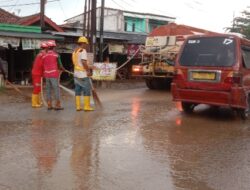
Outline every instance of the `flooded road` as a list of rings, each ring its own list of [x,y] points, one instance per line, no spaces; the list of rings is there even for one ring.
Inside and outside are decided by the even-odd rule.
[[[11,92],[5,92],[0,95],[0,190],[129,190],[228,190],[250,190],[250,120],[242,121],[231,111],[227,109],[216,109],[202,105],[195,108],[195,113],[187,115],[179,111],[181,106],[172,102],[170,92],[160,91],[151,91],[143,88],[128,90],[101,90],[99,93],[105,109],[92,112],[75,112],[73,97],[65,96],[63,103],[65,110],[60,112],[48,111],[44,108],[40,109],[31,109],[29,101],[23,98],[10,96]]]

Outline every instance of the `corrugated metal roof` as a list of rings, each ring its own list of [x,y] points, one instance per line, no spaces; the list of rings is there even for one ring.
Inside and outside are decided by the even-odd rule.
[[[147,34],[145,33],[140,33],[118,32],[104,31],[104,39],[113,40],[125,41],[132,44],[144,44],[146,40]],[[60,36],[65,36],[78,37],[82,36],[82,33],[67,32],[61,33],[63,32],[52,32],[53,35]],[[100,36],[99,32],[97,32],[97,38],[101,37]]]
[[[70,32],[51,32],[52,34],[58,36],[73,37],[78,37],[82,36],[82,33]]]
[[[104,34],[104,39],[114,39],[126,41],[129,43],[134,44],[144,44],[146,39],[147,35],[146,33],[137,33],[121,32],[111,32],[105,31]],[[99,37],[99,31],[97,34],[97,37]]]
[[[167,25],[163,25],[156,28],[148,35],[151,36],[171,36],[186,35],[203,34],[212,33],[216,33],[206,30],[189,26],[185,25],[179,25],[175,23],[171,23]]]

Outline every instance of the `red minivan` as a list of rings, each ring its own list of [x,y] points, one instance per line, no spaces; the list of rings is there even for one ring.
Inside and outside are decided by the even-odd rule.
[[[171,87],[174,102],[175,101],[181,101],[184,112],[192,112],[195,106],[199,104],[207,104],[217,106],[229,107],[235,109],[243,119],[247,119],[250,102],[250,40],[245,39],[234,35],[224,34],[217,34],[213,35],[193,36],[186,38],[176,62],[175,75]]]

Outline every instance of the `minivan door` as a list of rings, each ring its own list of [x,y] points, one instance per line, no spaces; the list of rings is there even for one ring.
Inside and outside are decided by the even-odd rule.
[[[227,91],[231,89],[231,79],[234,74],[233,70],[236,63],[236,41],[233,37],[227,36],[211,36],[207,37],[197,37],[189,38],[186,42],[184,46],[180,56],[178,62],[180,66],[177,72],[183,75],[178,78],[184,80],[180,83],[178,83],[180,88],[198,89],[222,91]]]

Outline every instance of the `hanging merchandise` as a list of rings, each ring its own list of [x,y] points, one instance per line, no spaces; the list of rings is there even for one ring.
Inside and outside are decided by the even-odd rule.
[[[9,37],[0,37],[0,46],[7,48],[8,48],[8,44],[12,46],[13,47],[19,47],[20,41],[20,39],[19,38]]]
[[[22,48],[23,50],[36,49],[40,49],[41,40],[33,39],[22,39]]]

